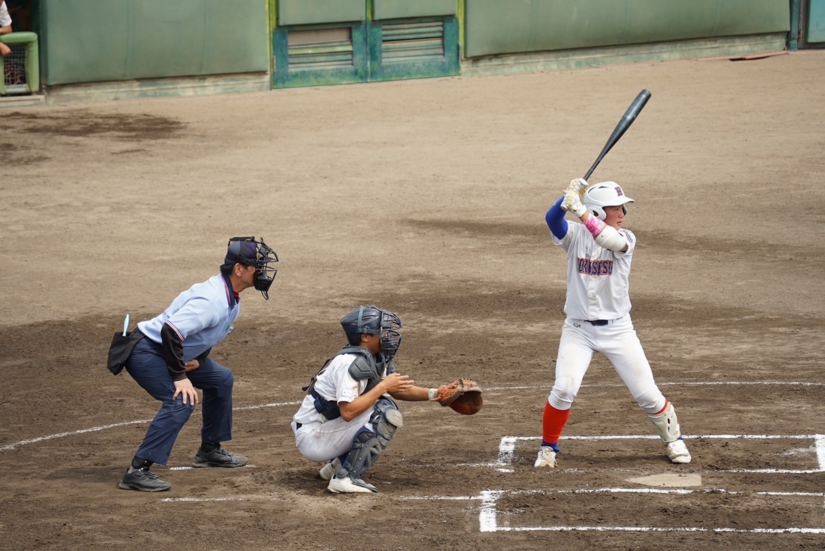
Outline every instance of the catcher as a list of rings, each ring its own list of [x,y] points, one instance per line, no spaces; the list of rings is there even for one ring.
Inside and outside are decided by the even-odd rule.
[[[291,424],[296,440],[296,445],[303,456],[312,461],[328,463],[320,470],[321,478],[329,481],[328,489],[334,493],[378,493],[375,486],[360,478],[385,450],[397,429],[403,425],[403,418],[394,399],[408,401],[435,401],[462,414],[474,414],[482,407],[481,390],[472,380],[460,379],[438,388],[417,387],[410,377],[396,372],[394,358],[402,339],[400,318],[392,312],[373,306],[362,306],[346,315],[341,322],[349,343],[327,362],[304,389],[307,393]]]

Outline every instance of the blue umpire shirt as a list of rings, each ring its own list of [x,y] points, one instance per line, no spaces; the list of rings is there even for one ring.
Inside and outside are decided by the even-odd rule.
[[[183,346],[183,361],[187,362],[199,356],[223,340],[233,330],[233,323],[240,311],[240,299],[234,292],[228,279],[222,275],[216,275],[204,282],[196,284],[180,294],[162,314],[150,320],[138,323],[138,328],[145,336],[158,344],[162,344],[161,331],[164,325],[169,325],[181,339]]]

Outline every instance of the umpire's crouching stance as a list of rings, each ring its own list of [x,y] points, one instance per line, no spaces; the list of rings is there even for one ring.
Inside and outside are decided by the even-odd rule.
[[[172,486],[148,470],[153,463],[166,464],[178,434],[191,415],[198,400],[196,388],[203,390],[203,427],[201,433],[202,443],[194,458],[194,467],[242,467],[248,459],[221,448],[221,442],[231,440],[233,373],[208,357],[212,347],[224,339],[232,329],[240,310],[239,293],[249,288],[260,290],[266,299],[276,271],[270,264],[278,261],[275,251],[253,237],[230,238],[226,256],[219,274],[182,292],[162,314],[150,320],[141,322],[129,340],[135,346],[129,355],[128,349],[119,362],[139,385],[163,405],[151,423],[144,439],[119,484],[119,488],[143,491],[165,491]],[[110,369],[117,371],[117,366],[113,367],[110,352]]]

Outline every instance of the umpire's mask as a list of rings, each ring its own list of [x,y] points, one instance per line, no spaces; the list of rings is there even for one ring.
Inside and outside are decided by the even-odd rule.
[[[239,263],[246,266],[252,266],[256,267],[254,283],[254,288],[262,293],[263,298],[269,300],[268,291],[277,273],[277,269],[268,264],[273,263],[278,263],[278,255],[273,249],[266,245],[263,238],[257,241],[252,237],[234,237],[229,240],[224,264],[231,264]]]

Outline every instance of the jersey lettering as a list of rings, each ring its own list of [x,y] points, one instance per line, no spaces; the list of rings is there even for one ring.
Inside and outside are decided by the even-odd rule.
[[[610,276],[613,272],[613,260],[593,260],[585,258],[578,258],[577,263],[578,273],[583,275],[596,276]]]

